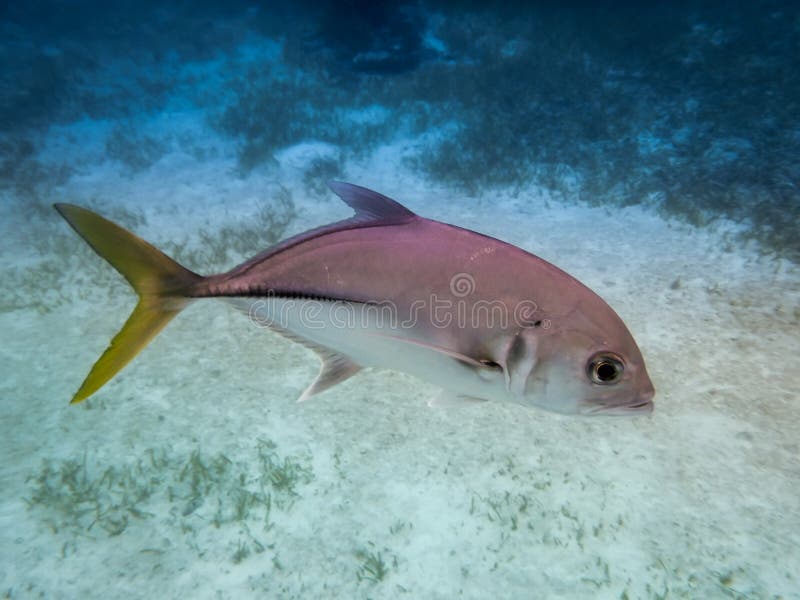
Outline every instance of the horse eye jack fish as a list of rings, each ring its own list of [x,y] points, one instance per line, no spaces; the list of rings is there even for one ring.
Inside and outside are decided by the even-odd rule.
[[[620,317],[595,293],[559,268],[511,244],[459,227],[423,218],[383,195],[353,184],[330,182],[331,189],[356,212],[353,217],[291,237],[225,273],[203,276],[188,270],[139,237],[85,208],[59,203],[54,207],[89,245],[125,277],[139,296],[138,304],[72,398],[76,404],[96,392],[140,352],[168,322],[190,303],[203,298],[221,298],[247,313],[253,322],[267,327],[317,352],[323,364],[317,377],[299,398],[304,401],[369,367],[397,369],[437,385],[444,391],[431,404],[471,403],[488,400],[512,402],[567,414],[626,415],[652,412],[654,391],[638,346]]]

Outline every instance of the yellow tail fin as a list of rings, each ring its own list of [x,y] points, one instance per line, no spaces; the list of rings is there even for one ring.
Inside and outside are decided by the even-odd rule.
[[[55,208],[87,243],[126,278],[139,296],[139,302],[125,324],[93,367],[70,403],[78,403],[96,392],[140,352],[188,302],[187,291],[202,277],[186,269],[151,245],[125,229],[84,208],[68,204],[56,204]]]

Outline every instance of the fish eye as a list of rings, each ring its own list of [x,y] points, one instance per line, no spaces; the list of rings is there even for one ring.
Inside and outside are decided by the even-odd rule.
[[[624,370],[624,366],[621,360],[616,355],[608,354],[601,354],[595,356],[589,361],[587,370],[589,378],[596,384],[605,385],[616,383],[621,377]]]

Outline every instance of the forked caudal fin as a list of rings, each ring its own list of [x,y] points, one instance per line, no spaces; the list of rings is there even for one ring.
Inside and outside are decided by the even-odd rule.
[[[81,237],[103,258],[125,277],[139,296],[139,302],[122,328],[111,341],[109,346],[92,368],[70,403],[77,403],[85,399],[98,390],[135,357],[189,301],[186,297],[186,291],[202,277],[185,268],[151,245],[125,229],[86,209],[68,204],[56,204],[55,208]]]

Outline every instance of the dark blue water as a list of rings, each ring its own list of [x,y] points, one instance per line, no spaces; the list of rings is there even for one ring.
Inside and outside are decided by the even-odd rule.
[[[103,3],[65,2],[4,3],[0,8],[0,326],[3,462],[0,501],[0,589],[7,598],[51,597],[688,598],[797,598],[798,506],[798,375],[793,363],[800,331],[800,9],[790,2],[531,3],[431,2]],[[66,404],[136,301],[125,282],[84,246],[50,206],[67,201],[100,211],[203,274],[225,270],[287,236],[350,214],[325,186],[329,179],[352,180],[398,199],[416,212],[508,240],[561,266],[601,294],[625,319],[643,350],[658,393],[653,417],[625,421],[569,418],[507,405],[430,410],[433,386],[393,371],[364,372],[307,404],[293,403],[318,370],[314,355],[216,303],[192,306],[102,392],[76,408]]]

